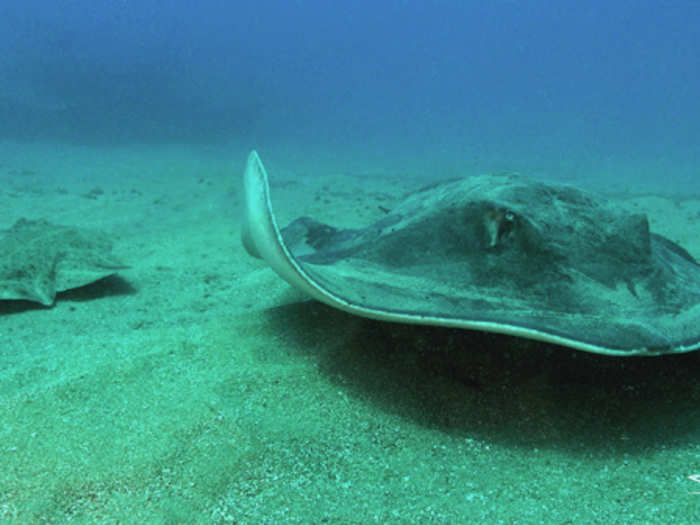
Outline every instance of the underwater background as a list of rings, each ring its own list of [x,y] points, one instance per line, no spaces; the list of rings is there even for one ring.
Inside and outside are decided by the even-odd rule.
[[[306,215],[338,226],[360,228],[378,219],[415,189],[442,179],[511,172],[598,189],[634,209],[687,260],[700,257],[700,2],[689,0],[546,1],[370,0],[1,0],[0,5],[0,523],[217,524],[331,523],[638,524],[700,524],[700,351],[642,359],[591,354],[536,341],[466,330],[386,323],[353,316],[308,299],[243,249],[240,233],[246,206],[242,178],[247,154],[256,148],[270,173],[272,200],[281,226]],[[122,266],[103,280],[59,292],[50,306],[19,299],[15,285],[41,286],[33,271],[43,263],[23,254],[14,225],[31,222],[102,231]],[[75,245],[46,236],[45,247],[72,254]]]
[[[0,134],[2,138],[110,144],[187,143],[255,146],[298,170],[309,157],[309,173],[320,164],[361,172],[388,170],[447,176],[470,170],[509,170],[575,179],[591,178],[665,182],[679,189],[696,184],[700,133],[699,3],[692,1],[633,0],[580,2],[565,0],[554,2],[499,0],[489,2],[388,0],[340,2],[316,0],[159,1],[7,0],[0,7]]]

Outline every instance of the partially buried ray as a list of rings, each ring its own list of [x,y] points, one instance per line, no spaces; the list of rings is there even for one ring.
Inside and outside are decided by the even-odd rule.
[[[303,216],[280,230],[271,206],[267,174],[256,151],[249,156],[244,176],[246,207],[242,239],[248,253],[265,260],[269,266],[293,286],[326,303],[348,312],[379,320],[454,327],[502,333],[549,342],[591,352],[614,355],[650,355],[686,352],[700,348],[700,267],[687,251],[665,237],[650,232],[646,216],[626,212],[612,201],[568,186],[549,184],[514,175],[479,176],[433,185],[408,196],[381,220],[363,229],[339,229]]]
[[[50,224],[44,220],[33,220],[19,219],[10,229],[0,233],[0,299],[20,299],[38,302],[47,306],[53,304],[56,293],[62,291],[86,285],[113,274],[122,269],[128,268],[111,253],[112,246],[108,238],[99,232]]]

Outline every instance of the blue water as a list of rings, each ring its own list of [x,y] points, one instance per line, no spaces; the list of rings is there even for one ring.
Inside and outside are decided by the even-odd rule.
[[[507,169],[574,179],[592,177],[638,181],[663,181],[682,190],[700,180],[700,3],[693,0],[543,1],[494,0],[485,3],[460,0],[427,1],[225,0],[184,1],[134,0],[4,0],[0,5],[0,139],[52,139],[89,144],[186,142],[246,145],[271,152],[282,162],[313,159],[341,170],[430,172],[433,176]]]

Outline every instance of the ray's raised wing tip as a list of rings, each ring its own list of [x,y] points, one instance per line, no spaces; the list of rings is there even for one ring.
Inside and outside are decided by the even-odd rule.
[[[260,180],[265,181],[267,180],[267,174],[264,166],[257,151],[254,149],[249,152],[244,173],[244,180],[246,184],[258,184]]]
[[[241,240],[247,253],[256,258],[262,258],[256,242],[256,236],[260,235],[260,221],[266,216],[267,198],[267,175],[264,167],[256,150],[252,149],[248,156],[243,177],[243,181],[245,197],[245,212],[243,218],[241,232]]]
[[[250,164],[253,163],[262,165],[262,162],[258,153],[256,149],[252,149],[249,153],[247,161],[249,165]]]

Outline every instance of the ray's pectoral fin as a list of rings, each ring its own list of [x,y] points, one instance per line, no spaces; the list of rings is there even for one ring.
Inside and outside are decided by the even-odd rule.
[[[362,229],[341,229],[304,216],[280,230],[271,206],[267,176],[258,155],[251,152],[245,172],[246,217],[241,237],[248,253],[264,259],[270,267],[294,287],[319,300],[350,313],[379,320],[461,328],[508,334],[607,355],[649,355],[677,353],[700,349],[700,267],[684,249],[664,237],[651,233],[645,215],[628,213],[621,203],[568,186],[545,183],[515,175],[484,175],[434,184],[406,196],[389,214]]]

